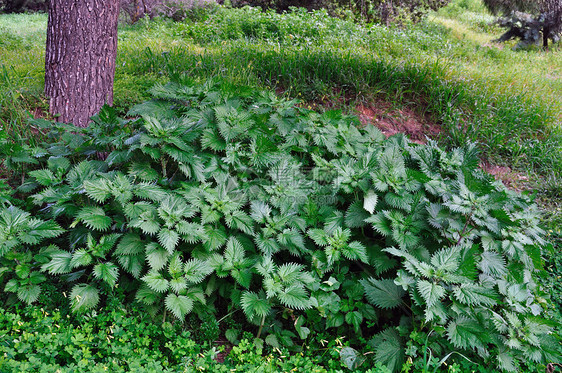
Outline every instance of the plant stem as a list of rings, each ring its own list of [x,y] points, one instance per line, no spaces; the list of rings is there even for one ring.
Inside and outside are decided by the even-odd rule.
[[[265,316],[263,316],[262,319],[258,332],[256,338],[260,338],[261,334],[264,324],[265,320]]]

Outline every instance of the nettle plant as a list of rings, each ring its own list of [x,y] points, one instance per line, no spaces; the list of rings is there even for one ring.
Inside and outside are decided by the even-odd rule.
[[[373,126],[362,126],[357,119],[334,111],[321,114],[296,107],[294,102],[280,99],[271,94],[210,82],[202,85],[172,83],[152,89],[155,99],[132,108],[126,121],[105,107],[88,129],[36,120],[32,123],[50,129],[49,140],[42,147],[22,148],[6,156],[6,164],[21,170],[22,161],[31,169],[17,191],[15,204],[0,211],[0,269],[5,290],[16,293],[22,302],[36,302],[47,274],[61,284],[68,283],[72,309],[81,313],[97,306],[116,285],[122,287],[155,314],[184,321],[188,314],[225,319],[240,309],[256,330],[256,340],[279,348],[330,330],[375,351],[371,355],[394,371],[401,367],[407,356],[415,358],[423,341],[436,357],[455,351],[514,372],[521,360],[542,361],[558,354],[550,326],[540,318],[543,300],[534,278],[542,268],[541,247],[545,245],[536,207],[529,196],[510,191],[480,170],[474,146],[447,152],[431,142],[427,145],[410,144],[402,135],[387,138]],[[236,325],[225,331],[228,338],[235,342],[242,332]]]

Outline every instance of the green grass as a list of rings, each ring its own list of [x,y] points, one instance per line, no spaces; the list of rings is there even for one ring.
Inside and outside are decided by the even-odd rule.
[[[218,75],[237,84],[271,88],[290,96],[312,102],[339,101],[344,111],[352,112],[357,104],[382,98],[399,106],[408,106],[429,117],[442,126],[441,142],[446,145],[458,145],[468,140],[478,142],[485,157],[495,163],[506,165],[531,175],[536,184],[553,195],[562,195],[562,138],[560,127],[562,108],[562,51],[558,46],[547,54],[539,50],[515,51],[489,42],[502,32],[489,24],[494,18],[484,13],[481,5],[475,0],[457,0],[448,8],[433,16],[424,24],[403,30],[375,26],[360,26],[351,22],[333,19],[322,13],[309,14],[302,12],[280,15],[249,10],[215,9],[197,20],[180,23],[143,21],[133,26],[121,26],[119,33],[119,46],[115,84],[115,106],[122,112],[148,97],[146,92],[153,84],[176,78],[181,72],[201,80]],[[29,138],[29,130],[25,122],[25,111],[45,111],[46,103],[41,95],[44,69],[43,65],[46,15],[1,15],[0,28],[6,37],[0,43],[0,119],[13,139]]]

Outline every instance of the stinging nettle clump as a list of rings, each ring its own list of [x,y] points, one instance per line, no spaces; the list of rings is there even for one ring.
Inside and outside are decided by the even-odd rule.
[[[126,293],[129,305],[143,308],[160,320],[175,320],[180,323],[189,318],[224,320],[237,315],[244,328],[228,328],[224,335],[233,343],[240,340],[243,330],[252,331],[261,344],[295,349],[326,334],[345,336],[351,345],[394,371],[429,348],[433,356],[446,359],[454,351],[473,360],[506,371],[517,371],[525,361],[550,362],[562,355],[551,325],[541,318],[548,296],[535,280],[543,270],[542,249],[548,245],[539,224],[540,215],[530,196],[509,190],[479,169],[476,148],[470,145],[447,152],[432,142],[426,145],[411,144],[402,134],[387,139],[378,129],[335,110],[321,114],[295,106],[296,102],[279,99],[275,94],[210,82],[202,85],[186,80],[152,88],[153,100],[134,107],[123,120],[106,106],[87,129],[35,119],[32,124],[50,131],[40,146],[1,144],[0,151],[5,167],[13,171],[17,196],[4,190],[0,205],[0,301],[33,303],[45,300],[44,287],[48,282],[69,295],[70,307],[79,314],[104,305],[117,287]],[[352,358],[350,367],[363,360]]]

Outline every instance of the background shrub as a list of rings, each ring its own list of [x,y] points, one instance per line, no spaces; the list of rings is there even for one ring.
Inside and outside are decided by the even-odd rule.
[[[18,13],[28,11],[46,11],[47,4],[46,0],[0,0],[0,12],[13,13]]]
[[[388,25],[392,23],[401,23],[413,21],[419,21],[429,10],[436,10],[447,5],[451,0],[363,0],[359,1],[355,0],[316,0],[312,1],[292,0],[234,0],[230,2],[235,6],[242,6],[246,5],[259,6],[265,9],[273,9],[277,11],[285,11],[292,7],[302,7],[309,10],[326,9],[331,15],[342,16],[350,14],[365,21],[377,21]]]

